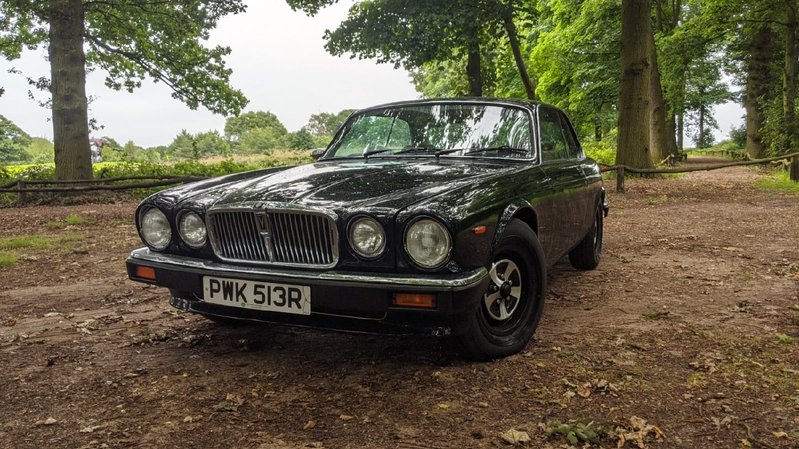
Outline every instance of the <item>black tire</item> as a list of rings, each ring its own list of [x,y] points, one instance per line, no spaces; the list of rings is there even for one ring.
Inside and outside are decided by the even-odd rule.
[[[577,269],[584,270],[592,270],[596,268],[600,262],[603,242],[603,230],[604,212],[600,204],[596,211],[593,225],[587,234],[573,250],[569,254],[569,259],[572,266]]]
[[[546,266],[544,254],[536,235],[524,222],[514,219],[506,229],[495,250],[490,274],[491,278],[486,292],[464,318],[458,329],[457,335],[466,354],[471,359],[483,361],[505,357],[519,352],[527,345],[534,333],[542,314],[546,289]],[[495,280],[500,277],[504,284],[500,287]],[[519,297],[515,299],[511,292],[519,293]],[[503,275],[510,272],[506,280]],[[492,296],[497,298],[491,303]],[[507,316],[501,317],[504,311]],[[486,302],[491,302],[490,308]]]

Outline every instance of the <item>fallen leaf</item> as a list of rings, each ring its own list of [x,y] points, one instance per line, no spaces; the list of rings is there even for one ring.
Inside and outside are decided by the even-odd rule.
[[[316,421],[312,420],[310,420],[304,425],[303,430],[308,430],[312,429],[316,427]]]
[[[338,417],[343,421],[349,421],[353,419],[354,419],[354,417],[350,415],[347,415],[343,414]]]
[[[531,440],[528,432],[518,431],[514,429],[510,429],[506,431],[501,433],[500,437],[505,443],[513,445],[522,445],[530,442]]]

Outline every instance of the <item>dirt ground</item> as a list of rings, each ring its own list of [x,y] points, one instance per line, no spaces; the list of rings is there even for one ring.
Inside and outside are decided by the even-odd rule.
[[[757,172],[741,168],[658,179],[627,181],[627,194],[610,193],[611,212],[606,222],[604,259],[595,272],[577,272],[562,262],[551,271],[545,313],[535,337],[522,354],[490,363],[468,363],[447,340],[355,335],[275,327],[221,328],[202,318],[173,311],[167,304],[167,291],[129,282],[124,272],[125,255],[140,245],[132,221],[135,203],[0,209],[0,237],[26,236],[30,246],[17,249],[18,263],[0,268],[0,448],[438,448],[507,447],[508,440],[536,448],[569,448],[569,436],[582,448],[586,439],[600,438],[589,447],[714,448],[799,448],[799,195],[757,189]],[[84,219],[82,223],[66,224],[70,213]]]

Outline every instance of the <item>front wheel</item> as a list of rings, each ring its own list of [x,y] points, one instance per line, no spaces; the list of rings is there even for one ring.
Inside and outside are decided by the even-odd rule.
[[[542,313],[544,302],[546,276],[544,255],[536,235],[525,223],[514,219],[509,225],[494,251],[494,258],[489,274],[490,280],[486,291],[474,309],[467,314],[458,332],[460,341],[468,356],[476,360],[490,360],[504,357],[520,352],[530,340],[538,324]]]

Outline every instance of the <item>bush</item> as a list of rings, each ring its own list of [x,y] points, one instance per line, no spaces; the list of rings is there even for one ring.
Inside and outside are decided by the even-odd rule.
[[[729,134],[730,140],[735,146],[742,149],[746,147],[747,139],[746,124],[742,124],[738,127],[732,127]]]
[[[616,143],[610,139],[606,139],[601,141],[593,141],[582,143],[583,149],[587,156],[593,159],[599,163],[611,166],[615,164],[616,158]]]

